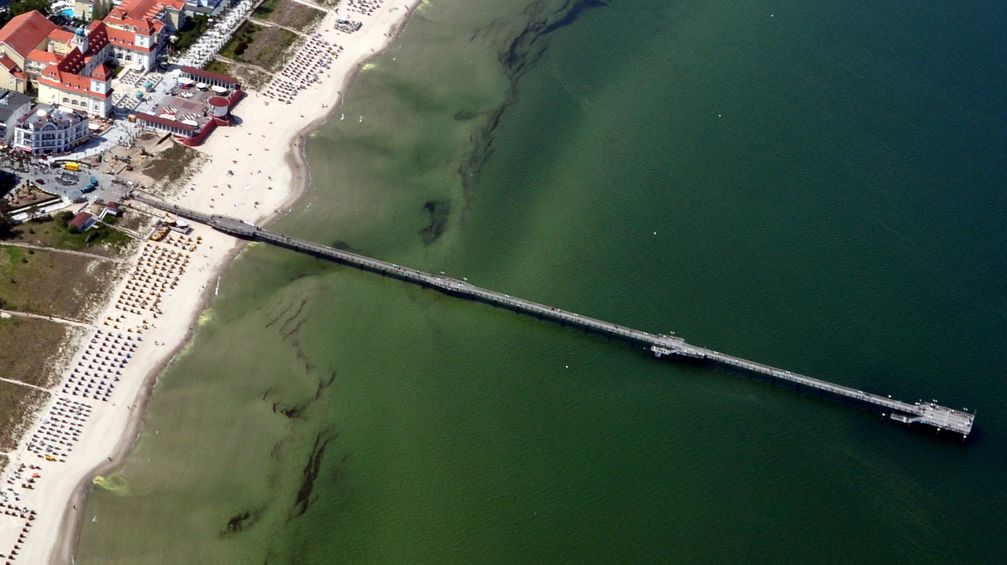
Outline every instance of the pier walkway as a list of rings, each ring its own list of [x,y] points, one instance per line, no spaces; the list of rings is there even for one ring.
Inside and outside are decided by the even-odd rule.
[[[643,346],[657,357],[685,358],[717,364],[813,390],[859,404],[880,409],[892,419],[905,424],[916,423],[967,436],[971,433],[975,414],[953,409],[933,403],[909,403],[847,387],[689,344],[679,337],[647,332],[578,314],[483,288],[449,277],[432,274],[354,253],[300,240],[259,228],[254,225],[226,216],[206,214],[167,203],[135,190],[132,199],[187,219],[208,225],[220,231],[240,238],[264,242],[412,283],[447,294],[484,303]]]

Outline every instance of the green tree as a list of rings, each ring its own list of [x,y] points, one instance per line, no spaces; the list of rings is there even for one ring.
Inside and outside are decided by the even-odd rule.
[[[9,20],[18,15],[32,11],[38,11],[44,15],[48,16],[51,12],[50,3],[48,0],[13,0],[9,6],[6,12],[0,13],[0,25],[6,24]]]
[[[15,224],[6,212],[0,210],[0,238],[9,236],[12,234]]]
[[[93,0],[92,9],[92,20],[102,20],[107,16],[110,10],[110,1],[102,0]]]

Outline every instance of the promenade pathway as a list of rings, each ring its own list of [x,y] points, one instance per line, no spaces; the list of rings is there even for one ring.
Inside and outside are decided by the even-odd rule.
[[[0,309],[0,313],[18,317],[31,318],[84,328],[89,328],[94,327],[90,324],[75,320],[47,315],[31,313],[20,311]]]
[[[110,257],[81,251],[43,246],[18,242],[2,241],[0,246],[6,246],[23,248],[62,254],[73,255],[95,260],[118,263],[122,263],[123,259],[114,257]],[[127,230],[122,230],[127,232],[135,237],[139,237],[137,233]],[[109,226],[115,229],[121,229],[113,226]]]
[[[354,253],[298,239],[263,229],[235,218],[219,215],[211,215],[169,204],[135,190],[132,196],[135,200],[188,219],[209,225],[220,231],[244,239],[264,242],[440,291],[446,294],[484,303],[644,346],[657,357],[681,358],[712,363],[813,390],[857,404],[876,408],[892,419],[906,424],[921,423],[939,430],[948,430],[966,437],[971,433],[975,414],[962,410],[957,410],[934,403],[909,403],[770,366],[688,343],[680,337],[646,332],[483,288],[449,277],[437,275]]]

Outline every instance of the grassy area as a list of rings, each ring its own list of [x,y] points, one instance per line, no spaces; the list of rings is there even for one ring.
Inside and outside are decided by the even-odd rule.
[[[85,251],[99,255],[112,257],[117,256],[132,239],[124,233],[104,225],[98,225],[84,233],[78,233],[69,229],[67,224],[73,215],[69,212],[56,214],[56,218],[30,221],[16,227],[10,237],[3,238],[0,242],[7,241],[64,249]]]
[[[255,16],[261,19],[268,19],[268,15],[273,14],[280,3],[280,0],[265,0],[254,12]]]
[[[234,76],[234,72],[230,64],[215,60],[210,60],[203,68],[205,71],[211,72],[233,76]]]
[[[260,26],[246,21],[235,33],[231,39],[219,53],[226,58],[259,66],[270,71],[278,70],[284,54],[290,46],[296,42],[298,36],[282,28]]]
[[[189,48],[209,27],[209,22],[207,17],[203,15],[197,15],[191,18],[187,18],[181,29],[177,33],[178,39],[174,46],[175,49],[180,52]]]
[[[213,59],[203,67],[207,71],[229,75],[237,78],[245,90],[254,90],[260,88],[269,82],[271,75],[262,71],[257,70],[253,67],[241,65],[234,65]]]
[[[43,392],[23,386],[0,381],[0,450],[10,451],[16,447],[17,440],[26,428],[26,418],[41,405],[47,395]]]
[[[0,245],[0,304],[8,309],[75,319],[80,319],[94,301],[106,295],[115,271],[115,266],[109,262],[92,260],[86,257]]]
[[[181,177],[188,165],[200,154],[196,151],[179,143],[172,143],[168,148],[155,155],[144,167],[142,172],[155,181],[159,182],[163,181],[168,182],[174,181]]]
[[[208,71],[229,75],[237,78],[245,90],[252,89],[258,89],[268,83],[271,78],[270,74],[257,70],[252,67],[238,65],[234,65],[213,59],[203,67]]]
[[[13,317],[9,319],[0,319],[0,374],[9,379],[47,388],[53,384],[57,378],[56,356],[60,347],[75,330],[69,326],[49,321],[27,318]],[[31,343],[30,347],[24,346]]]
[[[272,75],[262,71],[257,70],[251,67],[238,67],[232,76],[238,78],[246,90],[251,89],[259,89],[265,86],[271,80]]]
[[[114,224],[118,227],[143,234],[148,230],[152,223],[151,217],[131,209],[127,209],[123,216],[115,219]]]
[[[324,17],[324,11],[290,0],[266,0],[255,10],[254,15],[260,19],[301,31],[308,31]]]
[[[248,48],[255,39],[262,27],[246,22],[237,29],[232,37],[219,52],[223,56],[229,59],[237,60],[241,60],[242,55],[246,52]]]

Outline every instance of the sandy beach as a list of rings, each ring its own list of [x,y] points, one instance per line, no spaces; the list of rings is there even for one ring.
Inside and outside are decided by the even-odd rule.
[[[108,473],[120,465],[139,434],[147,404],[158,375],[190,338],[202,311],[213,295],[221,272],[239,252],[243,243],[198,224],[187,238],[175,233],[162,242],[144,242],[130,260],[129,276],[121,280],[56,387],[50,399],[14,452],[0,484],[6,489],[33,477],[33,489],[17,489],[19,499],[4,501],[13,511],[0,514],[0,552],[18,543],[17,555],[0,557],[2,563],[71,563],[81,521],[92,518],[80,515],[94,477]],[[199,149],[208,162],[168,200],[199,210],[221,213],[262,224],[284,213],[305,190],[309,180],[303,154],[305,136],[323,123],[365,61],[387,47],[401,29],[416,4],[399,0],[383,2],[371,14],[349,13],[364,24],[361,30],[348,35],[332,28],[338,12],[330,11],[317,29],[321,40],[343,48],[330,67],[321,72],[318,82],[302,90],[289,104],[251,90],[232,113],[240,120],[236,126],[217,129]],[[53,445],[59,453],[53,462],[41,454],[40,442]],[[79,397],[85,389],[93,400]]]

